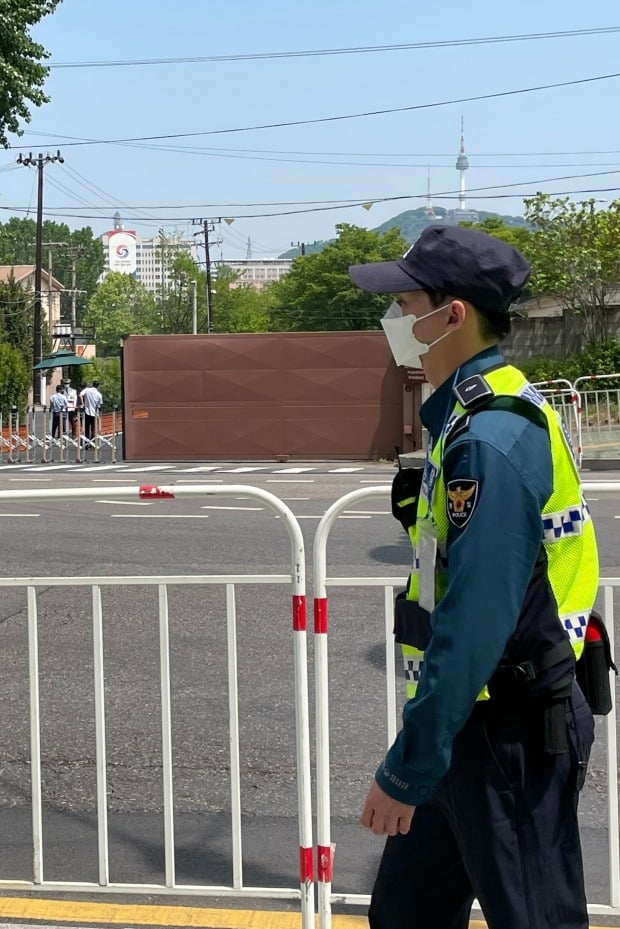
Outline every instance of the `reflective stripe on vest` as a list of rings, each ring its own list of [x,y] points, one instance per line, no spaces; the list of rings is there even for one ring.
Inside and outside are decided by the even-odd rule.
[[[519,397],[537,406],[546,418],[550,440],[553,470],[553,490],[541,513],[541,540],[546,550],[548,579],[558,607],[558,620],[568,635],[577,660],[582,653],[587,620],[595,599],[598,583],[598,559],[594,531],[588,507],[582,495],[580,480],[572,452],[558,414],[517,368],[505,365],[483,374],[484,379],[495,395]],[[413,549],[413,567],[408,586],[407,599],[417,600],[419,595],[419,569],[418,544],[421,521],[432,518],[438,541],[438,554],[435,566],[435,603],[439,603],[447,589],[447,568],[446,549],[448,526],[445,485],[441,471],[446,438],[457,421],[469,413],[457,400],[444,430],[427,458],[417,511],[417,522],[409,531]],[[403,646],[407,698],[415,696],[423,664],[424,653],[408,645]],[[489,699],[486,686],[477,699]]]

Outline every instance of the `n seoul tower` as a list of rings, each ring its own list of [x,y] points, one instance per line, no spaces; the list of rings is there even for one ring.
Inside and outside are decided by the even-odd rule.
[[[465,173],[469,167],[468,157],[465,155],[464,140],[464,121],[462,115],[461,120],[461,130],[460,149],[456,164],[456,169],[460,176],[460,181],[459,204],[458,209],[460,213],[466,211],[466,188]]]

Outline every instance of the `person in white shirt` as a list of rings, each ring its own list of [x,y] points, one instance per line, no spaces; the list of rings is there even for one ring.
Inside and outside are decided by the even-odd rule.
[[[66,379],[64,382],[64,389],[67,405],[67,412],[69,428],[71,433],[71,437],[75,439],[77,434],[77,430],[78,412],[77,414],[78,398],[77,391],[72,386],[70,380]]]
[[[96,420],[103,400],[102,395],[99,390],[99,381],[92,381],[92,386],[84,388],[80,393],[80,399],[84,412],[84,417],[85,435],[87,439],[94,439],[96,432]]]

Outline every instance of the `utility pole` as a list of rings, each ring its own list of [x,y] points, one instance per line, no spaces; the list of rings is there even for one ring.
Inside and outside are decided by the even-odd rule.
[[[75,333],[77,322],[77,296],[78,292],[77,285],[77,259],[83,255],[86,251],[85,246],[81,245],[71,247],[71,282],[71,323],[72,339],[75,340]],[[83,293],[85,291],[78,291]]]
[[[301,256],[306,256],[306,249],[308,245],[313,246],[317,244],[316,239],[313,243],[300,242],[296,242],[291,241],[291,247],[299,249]]]
[[[190,282],[192,286],[193,293],[192,294],[192,334],[197,334],[197,279]]]
[[[215,223],[221,223],[221,218],[216,220],[202,219],[192,219],[192,225],[201,225],[204,238],[205,256],[206,286],[206,299],[207,333],[213,332],[213,297],[211,273],[210,244],[209,237],[209,233],[215,231]]]
[[[36,366],[42,359],[42,331],[41,308],[42,272],[42,237],[43,215],[43,171],[46,164],[58,162],[63,163],[64,159],[58,150],[55,156],[39,154],[36,159],[31,152],[25,159],[21,153],[17,159],[17,163],[27,166],[36,166],[38,173],[38,187],[35,264],[33,336],[33,365]],[[33,405],[41,404],[42,371],[33,369],[33,379],[32,383],[33,395]]]

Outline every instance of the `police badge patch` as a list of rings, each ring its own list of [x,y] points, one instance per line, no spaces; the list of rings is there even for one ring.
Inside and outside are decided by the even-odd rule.
[[[461,529],[465,527],[473,514],[478,501],[479,481],[467,479],[457,479],[447,482],[447,512],[449,520],[456,528]]]

